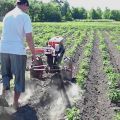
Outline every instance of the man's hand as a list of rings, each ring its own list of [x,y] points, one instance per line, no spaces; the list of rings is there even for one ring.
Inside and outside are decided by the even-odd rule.
[[[60,53],[59,52],[58,57],[60,57]]]

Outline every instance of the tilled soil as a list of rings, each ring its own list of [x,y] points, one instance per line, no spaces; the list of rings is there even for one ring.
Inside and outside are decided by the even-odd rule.
[[[0,113],[0,120],[8,119],[11,120],[60,120],[60,119],[64,120],[65,114],[65,109],[67,108],[71,108],[71,106],[73,106],[77,100],[81,99],[82,92],[79,86],[72,82],[64,79],[63,77],[62,79],[61,73],[56,73],[54,74],[49,74],[44,75],[45,79],[40,80],[36,79],[32,79],[27,81],[26,85],[28,86],[25,95],[21,96],[20,103],[21,103],[21,107],[15,112],[14,112],[13,108],[9,107],[6,107],[3,112],[2,110]],[[74,63],[75,61],[74,65],[76,64],[77,67],[78,58],[79,54],[83,51],[80,50],[83,48],[81,44],[81,47],[75,51],[79,53],[78,55],[77,53]],[[7,97],[10,104],[12,104],[13,92],[10,92]],[[12,111],[10,113],[9,109],[11,108]],[[83,44],[83,47],[86,42],[86,40]],[[30,60],[28,63],[28,67],[29,65],[29,64]],[[26,78],[29,79],[29,77]]]
[[[30,83],[32,84],[30,87],[28,94],[30,94],[28,101],[22,101],[24,100],[26,96],[24,95],[22,99],[21,97],[21,106],[15,113],[14,111],[11,107],[11,109],[14,112],[10,111],[12,112],[9,111],[10,107],[7,108],[7,106],[3,113],[3,111],[1,111],[0,118],[0,120],[57,120],[64,119],[65,113],[65,109],[68,108],[69,108],[75,103],[73,102],[79,99],[80,99],[81,95],[80,96],[81,91],[79,87],[74,83],[69,82],[62,79],[60,73],[55,73],[57,74],[49,74],[45,79],[41,80],[36,79],[32,79]],[[8,99],[9,98],[13,97],[13,94],[11,97],[9,95]],[[5,117],[8,116],[7,118]],[[1,107],[0,109],[2,109]],[[7,119],[8,118],[10,119]]]
[[[115,73],[118,73],[119,75],[120,71],[120,53],[115,46],[114,43],[112,43],[108,35],[104,34],[105,40],[105,42],[107,46],[111,61],[112,66],[113,65]],[[112,101],[113,105],[115,110],[120,110],[120,102],[118,101]],[[116,85],[116,89],[120,89],[120,81],[119,80],[120,78],[118,78],[118,84]]]
[[[115,45],[110,41],[109,36],[108,37],[105,33],[104,35],[105,37],[105,41],[108,47],[110,56],[111,58],[112,63],[114,67],[115,69],[116,67],[116,71],[119,72],[120,72],[120,53],[117,49],[116,47],[115,49]]]
[[[71,77],[76,78],[76,74],[79,69],[79,64],[83,58],[84,56],[83,56],[83,50],[84,50],[85,45],[90,41],[88,39],[87,36],[84,38],[83,42],[78,46],[78,48],[76,49],[76,52],[74,54],[72,58],[73,61],[73,66],[75,67],[73,68],[74,69],[72,74],[74,75]],[[74,68],[75,68],[75,69]]]
[[[8,116],[9,119],[18,120],[55,120],[64,119],[65,113],[66,112],[64,112],[66,108],[70,108],[74,103],[75,100],[81,99],[81,95],[82,91],[80,90],[79,86],[74,83],[72,83],[69,81],[63,80],[63,79],[60,73],[55,73],[57,74],[50,74],[45,76],[48,76],[44,79],[43,80],[33,79],[31,81],[27,82],[27,86],[29,86],[31,87],[27,89],[26,95],[23,96],[23,99],[20,99],[22,105],[23,106],[19,108],[17,112],[10,113],[7,108],[1,116],[1,120],[8,119],[4,117],[7,116]],[[86,39],[83,43],[83,47],[82,45],[79,46],[79,49],[76,50],[76,54],[74,60],[74,65],[78,66],[77,65],[77,63],[79,59],[79,55],[81,55],[84,44],[86,43]],[[26,101],[24,100],[28,93],[29,94],[31,94],[27,96],[30,97],[29,101]],[[13,92],[11,98],[10,95],[8,96],[9,102],[13,101],[11,99],[13,96]],[[29,89],[31,88],[31,90]]]
[[[21,96],[21,106],[15,113],[12,107],[10,112],[10,107],[3,110],[4,109],[0,107],[0,120],[65,120],[64,115],[65,117],[65,108],[69,108],[75,104],[74,100],[75,101],[78,101],[76,106],[80,109],[81,115],[81,120],[112,120],[114,113],[114,112],[110,105],[110,101],[107,94],[108,90],[107,81],[105,74],[103,72],[103,68],[101,55],[99,49],[99,41],[100,40],[96,39],[94,45],[93,52],[90,65],[90,69],[87,81],[86,80],[85,90],[84,94],[83,91],[76,84],[66,80],[62,78],[61,73],[50,74],[46,75],[46,78],[41,80],[35,79],[31,79],[27,84],[27,91],[25,95]],[[85,42],[80,46],[79,47],[76,52],[74,62],[74,66],[78,66],[79,62],[78,61],[83,58],[82,56],[82,52],[84,48],[84,46],[87,42],[87,40],[85,40]],[[77,70],[76,71],[76,72],[74,70],[74,75],[76,74]],[[25,97],[28,96],[28,98]],[[10,95],[9,98],[11,97]]]
[[[103,73],[103,69],[102,60],[99,49],[99,40],[97,39],[96,38],[93,49],[93,54],[91,59],[90,68],[90,69],[87,81],[86,82],[86,87],[84,95],[84,101],[83,108],[81,112],[81,120],[112,120],[114,111],[113,110],[110,106],[110,101],[107,94],[108,92],[107,80],[105,74]]]

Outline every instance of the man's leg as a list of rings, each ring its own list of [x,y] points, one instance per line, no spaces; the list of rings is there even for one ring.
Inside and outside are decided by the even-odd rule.
[[[5,101],[6,91],[7,90],[11,89],[10,88],[10,80],[12,79],[11,66],[9,55],[10,54],[6,54],[2,53],[1,56],[1,68],[2,80],[3,84],[2,95],[0,99],[1,99],[1,105],[6,106],[8,106],[8,104],[6,100]]]
[[[14,80],[15,85],[14,92],[14,99],[13,104],[15,109],[16,109],[20,106],[18,104],[21,93],[22,92],[26,91],[25,90],[25,75],[26,61],[26,56],[24,55],[11,55],[12,65],[12,70],[15,76],[15,82]]]
[[[5,91],[10,89],[10,81],[12,78],[11,65],[10,58],[9,54],[6,54],[2,53],[1,56],[1,71],[2,75],[3,87],[3,93],[4,95]]]
[[[14,100],[13,104],[16,110],[19,106],[19,103],[18,103],[20,96],[20,92],[18,92],[14,91]]]

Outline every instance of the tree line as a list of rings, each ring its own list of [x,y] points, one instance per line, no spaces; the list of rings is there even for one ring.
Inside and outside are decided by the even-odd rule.
[[[67,21],[80,20],[89,19],[94,20],[101,19],[109,19],[113,20],[120,21],[120,10],[110,10],[110,9],[106,7],[104,11],[99,8],[95,9],[87,10],[85,8],[81,7],[78,8],[72,7],[72,9],[67,1],[68,0],[52,0],[48,3],[44,3],[40,1],[36,0],[29,0],[30,4],[29,9],[29,14],[33,22],[56,22]],[[3,18],[6,13],[11,10],[15,7],[15,0],[0,0],[0,18]]]

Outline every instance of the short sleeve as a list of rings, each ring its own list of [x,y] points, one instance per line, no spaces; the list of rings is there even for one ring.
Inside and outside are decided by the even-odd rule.
[[[31,33],[32,31],[32,24],[29,16],[27,14],[25,17],[24,25],[24,29],[25,33]]]

